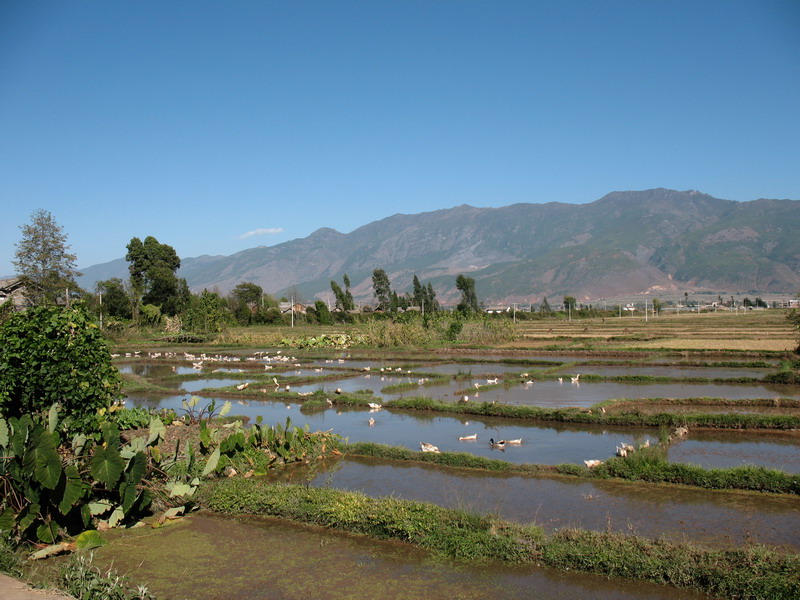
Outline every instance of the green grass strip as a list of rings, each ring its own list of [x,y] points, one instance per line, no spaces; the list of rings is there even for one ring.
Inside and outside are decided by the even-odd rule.
[[[263,480],[235,478],[212,481],[203,485],[196,495],[200,505],[219,513],[242,515],[266,515],[348,531],[379,539],[399,540],[424,548],[440,556],[459,560],[485,562],[496,561],[517,564],[531,564],[672,585],[727,598],[756,599],[792,599],[800,597],[800,555],[782,553],[760,546],[734,550],[713,550],[690,544],[619,534],[570,529],[547,535],[538,526],[518,524],[425,503],[394,498],[372,498],[361,493],[284,484],[271,484]]]
[[[596,410],[576,408],[550,409],[530,406],[480,402],[452,403],[424,397],[392,399],[384,403],[384,408],[426,411],[524,419],[538,421],[562,422],[628,426],[669,427],[682,426],[733,429],[771,429],[786,430],[800,428],[800,416],[736,413],[684,413],[680,414],[662,413],[649,415],[638,413],[633,408],[630,412],[610,414],[603,414]]]

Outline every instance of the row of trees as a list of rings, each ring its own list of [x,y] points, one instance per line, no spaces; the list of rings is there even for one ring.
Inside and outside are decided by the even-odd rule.
[[[159,323],[163,317],[180,317],[180,322],[186,329],[207,331],[221,328],[226,324],[270,324],[283,322],[278,300],[252,282],[239,283],[226,298],[216,292],[205,290],[199,294],[192,294],[185,279],[176,277],[181,261],[173,247],[149,236],[142,240],[135,236],[126,247],[130,276],[128,280],[113,278],[96,283],[97,296],[92,297],[81,290],[74,279],[81,274],[75,269],[76,255],[70,252],[66,235],[50,213],[40,209],[32,214],[31,224],[21,227],[23,235],[16,252],[14,263],[23,285],[28,303],[35,306],[68,302],[72,297],[83,296],[96,305],[97,312],[105,316],[149,324]],[[372,273],[373,292],[376,302],[375,311],[389,314],[415,307],[425,315],[441,309],[431,282],[423,285],[417,275],[413,276],[411,292],[399,293],[393,289],[388,275],[384,269],[377,268]],[[309,310],[309,321],[326,324],[333,323],[334,319],[346,319],[356,308],[349,277],[345,274],[341,286],[335,281],[329,282],[336,302],[333,314],[325,303],[318,300]],[[474,279],[462,274],[457,276],[455,284],[462,295],[456,309],[465,316],[482,311],[476,292]],[[553,310],[545,296],[537,311],[543,316],[559,310],[576,311],[579,306],[574,296],[564,296],[561,306]],[[744,306],[767,306],[759,297],[753,302],[745,298]],[[654,299],[653,308],[657,310],[661,303]]]
[[[373,292],[377,302],[375,310],[379,311],[396,313],[399,309],[407,310],[411,307],[416,307],[424,313],[433,313],[440,309],[436,298],[436,294],[430,282],[425,286],[422,285],[417,275],[413,276],[411,293],[399,294],[391,288],[391,284],[387,273],[382,269],[375,269],[372,274]]]

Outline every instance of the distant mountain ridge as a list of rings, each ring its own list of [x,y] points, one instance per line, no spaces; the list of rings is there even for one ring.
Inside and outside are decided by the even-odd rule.
[[[217,289],[223,293],[248,280],[277,295],[294,288],[305,298],[330,297],[330,280],[349,274],[355,299],[372,300],[372,269],[385,269],[396,291],[409,291],[414,273],[424,282],[430,281],[444,302],[456,300],[455,276],[461,272],[475,278],[478,295],[485,303],[538,302],[544,296],[558,298],[566,294],[582,300],[635,294],[664,295],[699,289],[751,293],[796,293],[800,287],[800,201],[762,199],[746,202],[723,200],[695,191],[656,190],[614,192],[588,204],[517,204],[496,208],[480,208],[467,205],[412,215],[398,214],[363,226],[347,234],[323,227],[307,237],[268,247],[253,248],[228,256],[204,256],[183,259],[179,275],[186,278],[192,290]],[[115,276],[127,278],[127,263],[122,259],[84,269],[81,285],[91,289],[96,281]]]

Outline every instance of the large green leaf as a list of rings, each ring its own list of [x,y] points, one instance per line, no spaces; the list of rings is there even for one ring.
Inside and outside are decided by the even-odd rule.
[[[203,470],[202,475],[203,477],[213,472],[216,468],[220,458],[220,449],[218,446],[214,451],[209,458]]]
[[[42,543],[53,544],[58,538],[58,525],[53,521],[48,521],[50,522],[40,524],[37,528],[37,537]]]
[[[82,549],[87,550],[96,548],[107,544],[107,540],[101,537],[98,531],[94,530],[87,530],[78,535],[75,539],[77,549]]]
[[[88,509],[92,516],[96,516],[101,515],[109,511],[113,506],[111,502],[107,500],[101,500],[96,502],[92,502],[88,504]]]
[[[52,433],[40,426],[36,426],[30,436],[23,461],[23,467],[30,475],[44,487],[48,489],[54,489],[58,483],[62,473],[61,458],[57,452]]]
[[[85,446],[87,441],[87,437],[82,434],[78,434],[73,437],[72,444],[72,449],[75,456],[80,456]]]
[[[50,408],[48,415],[48,431],[52,433],[56,429],[58,422],[58,403],[54,403]]]
[[[31,427],[33,426],[30,416],[26,414],[18,419],[11,422],[13,431],[11,439],[11,445],[14,456],[22,457],[24,453],[25,447]]]
[[[129,461],[126,472],[126,480],[134,485],[138,485],[145,475],[147,466],[147,460],[144,452],[139,452]]]
[[[14,526],[15,517],[13,511],[9,508],[0,511],[0,532],[10,532]]]
[[[149,428],[149,434],[147,442],[148,445],[158,441],[159,439],[163,440],[165,436],[166,432],[166,428],[163,422],[157,417],[152,417]]]
[[[195,490],[195,487],[185,483],[173,483],[172,485],[168,485],[167,488],[170,492],[169,497],[192,496]]]
[[[63,487],[61,498],[58,508],[62,515],[66,515],[83,495],[84,490],[84,486],[79,473],[75,465],[70,465],[66,467],[59,487]]]
[[[105,422],[101,427],[104,442],[108,448],[112,448],[119,449],[120,435],[119,428],[113,422]]]
[[[17,516],[18,528],[19,532],[24,535],[25,533],[37,519],[40,508],[39,504],[30,504],[22,510]]]
[[[109,527],[116,527],[124,518],[124,512],[121,506],[117,506],[112,513],[108,520]]]
[[[107,448],[97,447],[92,458],[91,467],[91,473],[94,478],[102,483],[109,488],[113,488],[119,479],[125,467],[123,459],[116,448]]]
[[[221,417],[227,415],[231,409],[232,405],[230,401],[226,401],[223,406],[219,413],[220,418]]]
[[[0,416],[0,447],[6,448],[9,444],[9,430],[7,422]]]

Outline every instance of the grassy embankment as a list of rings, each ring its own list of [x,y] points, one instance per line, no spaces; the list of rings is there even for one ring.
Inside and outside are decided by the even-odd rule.
[[[567,529],[550,534],[533,525],[522,525],[429,504],[391,498],[373,498],[359,493],[240,479],[214,481],[201,489],[198,501],[211,510],[226,514],[269,515],[361,534],[380,539],[391,539],[413,544],[448,558],[473,561],[501,561],[518,564],[534,564],[568,570],[576,570],[608,576],[642,580],[699,590],[719,597],[761,599],[797,598],[800,593],[800,555],[783,553],[761,546],[732,550],[712,550],[700,546],[619,534]]]

